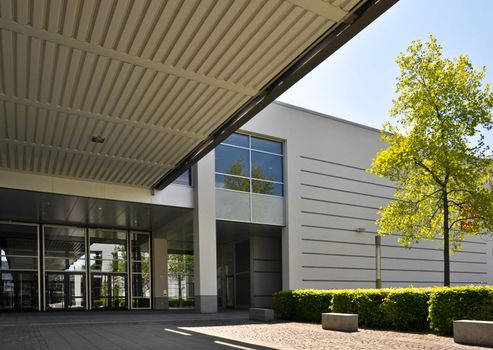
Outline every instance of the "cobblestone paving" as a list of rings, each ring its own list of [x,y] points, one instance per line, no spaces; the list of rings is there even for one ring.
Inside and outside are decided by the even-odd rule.
[[[311,349],[315,350],[322,349],[346,350],[361,349],[383,350],[388,349],[434,350],[485,349],[485,348],[461,345],[454,343],[453,338],[433,335],[367,330],[361,330],[356,333],[348,333],[323,330],[319,324],[292,323],[277,323],[273,324],[249,324],[229,326],[187,327],[183,329],[212,336],[225,337],[252,344],[258,344],[284,350],[299,349]]]

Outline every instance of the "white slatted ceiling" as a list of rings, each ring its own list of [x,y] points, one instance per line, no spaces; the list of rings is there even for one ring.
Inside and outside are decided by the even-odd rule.
[[[4,168],[59,176],[148,187],[173,167],[232,114],[353,8],[365,1],[357,0],[315,0],[306,7],[301,0],[245,0],[225,1],[203,0],[141,0],[137,1],[123,0],[1,0],[0,8],[0,168]],[[107,137],[104,145],[91,142],[93,134]]]

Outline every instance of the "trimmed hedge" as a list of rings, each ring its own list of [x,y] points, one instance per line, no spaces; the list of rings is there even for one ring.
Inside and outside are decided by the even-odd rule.
[[[386,328],[387,324],[382,310],[380,307],[386,294],[383,290],[373,289],[359,289],[355,290],[343,290],[335,291],[333,295],[332,304],[330,308],[332,312],[343,313],[353,313],[359,315],[358,320],[359,326],[369,328]]]
[[[388,293],[383,301],[381,308],[385,319],[390,329],[403,331],[407,330],[418,331],[423,331],[429,329],[428,318],[428,305],[432,289],[426,288],[407,288],[403,289],[387,289]]]
[[[453,320],[463,319],[482,320],[490,321],[493,320],[493,287],[471,287],[464,288],[436,289],[430,298],[429,315],[430,324],[432,331],[441,334],[452,334],[453,324]]]
[[[328,312],[357,313],[359,317],[359,325],[366,328],[387,329],[406,331],[422,331],[429,330],[441,334],[451,334],[454,319],[465,319],[493,320],[493,287],[484,287],[466,286],[457,287],[373,289],[339,290],[295,290],[283,291],[275,294],[275,306],[276,316],[281,319],[320,322],[321,313]]]
[[[294,290],[282,291],[275,294],[275,304],[274,309],[278,318],[289,320],[294,320],[316,322],[321,323],[321,314],[324,313],[329,312],[329,305],[331,304],[332,292],[327,290],[319,290],[307,289],[305,290]]]

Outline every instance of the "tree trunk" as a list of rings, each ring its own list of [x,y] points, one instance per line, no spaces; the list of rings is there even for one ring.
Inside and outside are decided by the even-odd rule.
[[[444,249],[443,254],[444,252],[444,286],[450,287],[450,250],[449,245],[450,247],[449,238],[449,211],[448,198],[448,194],[446,190],[444,190],[443,195],[443,211],[444,209],[443,218],[443,225]]]

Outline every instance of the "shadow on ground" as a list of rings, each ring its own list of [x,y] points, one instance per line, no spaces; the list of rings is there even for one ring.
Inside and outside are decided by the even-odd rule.
[[[181,328],[188,327],[242,325],[255,323],[248,320],[246,312],[227,312],[207,315],[188,312],[182,313],[139,312],[78,312],[74,313],[65,313],[0,314],[0,350],[19,349],[62,350],[73,349],[89,350],[96,349],[104,350],[115,349],[220,349],[269,350],[275,348],[255,345],[224,338],[206,335]]]

